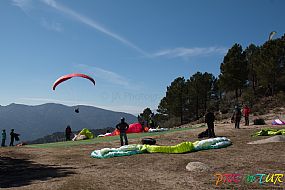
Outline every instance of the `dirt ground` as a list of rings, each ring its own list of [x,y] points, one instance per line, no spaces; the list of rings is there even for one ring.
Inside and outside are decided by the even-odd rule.
[[[160,153],[152,154],[143,154],[105,159],[99,159],[91,158],[90,154],[93,150],[108,147],[119,147],[119,140],[108,143],[102,143],[94,145],[82,145],[65,148],[44,148],[12,147],[0,148],[0,188],[32,190],[49,189],[55,190],[86,189],[158,189],[253,189],[285,189],[285,142],[250,145],[246,143],[256,140],[264,139],[269,137],[251,137],[252,134],[261,128],[272,127],[271,125],[265,126],[244,126],[241,123],[241,129],[234,129],[233,124],[225,123],[216,123],[215,130],[217,136],[224,136],[230,138],[233,144],[227,148],[211,150],[207,150],[183,154],[164,154]],[[154,137],[159,145],[175,145],[181,142],[198,140],[197,135],[206,129],[204,128],[195,129],[160,135]],[[201,162],[209,166],[209,171],[204,171],[190,172],[186,170],[186,165],[190,162]],[[247,175],[253,176],[257,174],[273,174],[273,177],[268,183],[259,184],[259,179],[257,175],[255,180],[251,182],[247,181]],[[232,181],[221,182],[216,185],[217,178],[227,174],[233,174],[238,175],[236,183]],[[140,143],[140,139],[131,139],[130,143]],[[275,180],[277,176],[276,174],[283,174],[279,180]],[[283,128],[274,126],[273,128]],[[265,176],[261,181],[265,181]]]

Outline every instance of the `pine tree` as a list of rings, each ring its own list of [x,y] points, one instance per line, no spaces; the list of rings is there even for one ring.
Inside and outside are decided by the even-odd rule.
[[[241,45],[237,44],[235,44],[228,52],[226,56],[224,58],[223,62],[220,67],[221,73],[219,77],[220,77],[220,83],[222,88],[226,91],[235,91],[236,100],[241,95],[241,91],[244,87],[246,85],[247,79],[248,74],[247,63],[245,59],[245,55],[243,52]]]

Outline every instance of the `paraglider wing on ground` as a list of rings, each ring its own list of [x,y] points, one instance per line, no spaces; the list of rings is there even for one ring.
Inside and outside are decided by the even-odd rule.
[[[97,150],[95,150],[91,153],[91,157],[96,158],[107,158],[123,156],[128,156],[136,154],[147,153],[161,153],[178,154],[191,152],[203,150],[213,149],[224,148],[231,145],[232,144],[231,140],[225,137],[215,137],[217,138],[207,139],[203,140],[194,142],[195,143],[189,142],[183,142],[179,144],[172,146],[162,146],[143,144],[145,145],[135,144],[122,146],[119,148],[105,148]]]
[[[127,129],[126,133],[140,133],[144,131],[140,123],[132,123],[134,124],[130,124],[128,130]],[[117,129],[116,129],[110,134],[112,135],[105,135],[108,136],[115,136],[120,134],[120,131]]]

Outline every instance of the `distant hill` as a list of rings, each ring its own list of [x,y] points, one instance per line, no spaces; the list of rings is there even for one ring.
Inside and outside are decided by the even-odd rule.
[[[21,141],[34,140],[53,133],[57,132],[61,132],[65,131],[66,126],[70,125],[73,131],[77,131],[83,128],[94,129],[100,129],[104,128],[113,127],[119,122],[121,117],[125,117],[128,123],[132,123],[137,121],[137,119],[134,115],[126,113],[120,112],[116,112],[90,106],[85,106],[81,105],[72,107],[59,104],[49,103],[41,105],[33,106],[18,104],[12,104],[5,106],[0,106],[0,129],[6,129],[7,135],[10,133],[10,129],[14,128],[16,133],[19,133]],[[75,108],[79,108],[79,113],[75,113]]]

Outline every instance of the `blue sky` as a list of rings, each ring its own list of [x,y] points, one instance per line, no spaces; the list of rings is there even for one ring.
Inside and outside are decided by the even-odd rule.
[[[176,78],[180,76],[187,78],[198,71],[213,73],[216,77],[219,73],[219,68],[224,56],[229,48],[235,43],[241,44],[244,48],[252,43],[259,45],[264,43],[268,38],[269,33],[274,30],[278,32],[275,37],[283,36],[285,29],[284,21],[285,15],[285,1],[279,0],[196,0],[154,0],[86,0],[82,1],[74,0],[0,0],[0,7],[0,83],[1,87],[0,104],[7,105],[14,102],[31,105],[35,105],[52,102],[70,105],[85,104],[117,111],[122,111],[137,114],[147,107],[156,109],[161,99],[165,94],[167,86]],[[69,80],[57,87],[56,92],[51,89],[53,82],[60,76],[74,72],[88,74],[96,80],[96,86],[85,79],[78,78]]]

